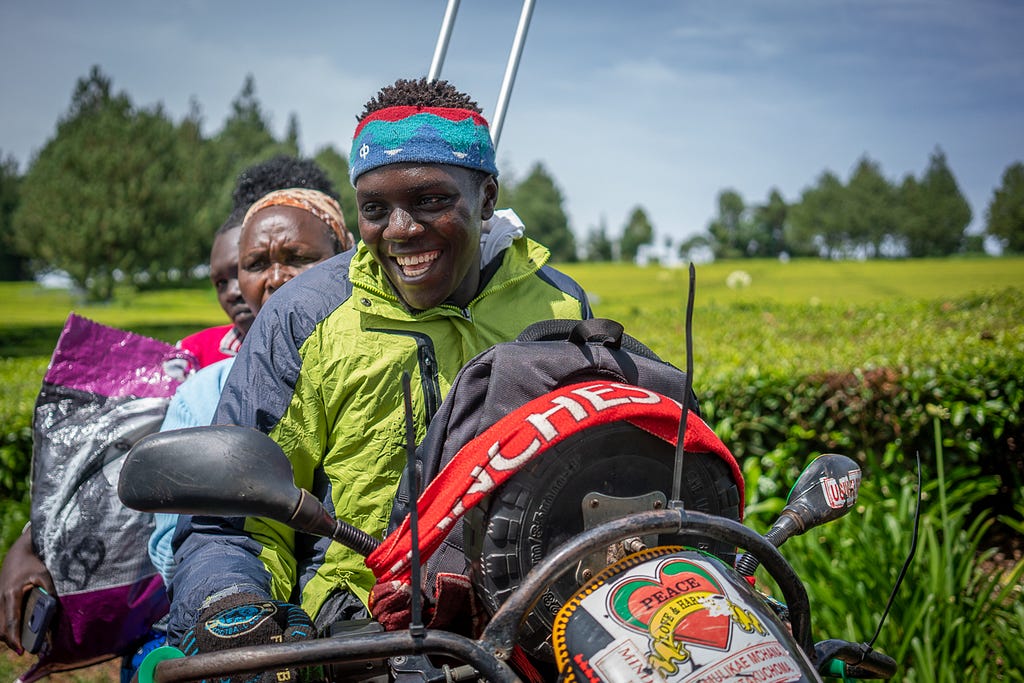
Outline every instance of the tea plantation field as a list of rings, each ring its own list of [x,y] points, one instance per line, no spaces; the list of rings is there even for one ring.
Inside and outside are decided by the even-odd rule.
[[[694,385],[705,418],[740,460],[748,486],[747,517],[759,529],[769,523],[801,467],[818,452],[843,452],[860,461],[866,474],[858,513],[789,543],[785,553],[803,574],[828,578],[810,587],[816,634],[860,640],[870,637],[908,547],[914,504],[914,456],[920,454],[924,479],[921,548],[877,646],[901,661],[900,681],[1019,680],[1024,674],[1024,558],[1024,427],[1020,416],[1024,391],[1024,258],[875,262],[741,261],[697,265],[694,316]],[[203,289],[133,294],[103,306],[82,305],[71,294],[22,283],[0,283],[0,558],[25,522],[33,402],[64,319],[72,311],[103,323],[172,341],[195,329],[222,322],[213,292]],[[559,267],[585,286],[596,315],[615,319],[667,361],[685,367],[684,325],[688,270],[613,264],[570,264]]]

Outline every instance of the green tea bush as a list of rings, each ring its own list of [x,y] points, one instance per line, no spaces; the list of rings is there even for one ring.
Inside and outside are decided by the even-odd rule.
[[[883,471],[909,476],[915,454],[921,453],[926,478],[935,477],[935,450],[929,425],[934,414],[949,420],[943,442],[952,472],[967,467],[998,478],[998,488],[982,502],[998,514],[1011,515],[1016,505],[1024,504],[1024,421],[1020,420],[1024,391],[1024,297],[1018,289],[927,305],[881,307],[874,315],[889,321],[874,327],[871,336],[860,341],[861,355],[870,357],[875,363],[832,370],[799,371],[799,357],[817,353],[799,322],[774,341],[770,352],[731,365],[724,353],[712,354],[711,377],[696,375],[704,416],[741,462],[751,485],[751,513],[778,511],[782,497],[809,456],[823,452],[841,452],[859,460],[868,476]],[[862,310],[847,316],[830,315],[809,323],[826,336],[831,328],[839,340],[857,339],[855,331],[842,329],[853,318],[855,328],[864,324]],[[888,340],[889,351],[867,350],[880,338]],[[779,353],[776,348],[793,347],[793,353]],[[859,353],[846,348],[848,358]]]
[[[37,358],[24,359],[0,358],[0,385],[5,388],[6,398],[0,402],[0,559],[6,554],[6,549],[20,533],[28,518],[29,481],[32,447],[32,417],[35,400],[49,359]]]
[[[885,471],[910,473],[915,453],[921,453],[926,478],[935,476],[935,450],[929,427],[932,414],[949,418],[950,428],[943,438],[953,472],[966,467],[997,478],[998,486],[986,500],[998,514],[1011,514],[1014,504],[1020,504],[1024,479],[1024,426],[1020,419],[1024,387],[1024,358],[1010,363],[968,358],[945,367],[859,369],[801,377],[765,373],[756,377],[746,376],[705,388],[701,396],[706,418],[737,456],[752,481],[764,474],[784,490],[811,454],[839,451],[861,461],[867,476]],[[775,483],[765,483],[753,493],[771,497],[779,493]]]

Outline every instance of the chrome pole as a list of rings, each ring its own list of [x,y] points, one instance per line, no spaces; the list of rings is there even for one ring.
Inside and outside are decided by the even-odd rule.
[[[518,25],[505,73],[494,116],[491,122],[491,133],[493,145],[497,149],[507,108],[530,22],[534,4],[534,0],[524,0]]]
[[[460,0],[448,0],[448,2],[429,71],[427,78],[428,82],[437,80],[440,76],[458,9]]]

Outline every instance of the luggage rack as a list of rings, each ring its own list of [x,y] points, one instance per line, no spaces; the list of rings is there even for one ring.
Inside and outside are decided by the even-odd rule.
[[[524,0],[518,24],[507,64],[494,114],[490,123],[490,128],[493,146],[497,150],[507,109],[532,15],[535,0]],[[427,79],[429,81],[437,80],[440,76],[458,9],[461,0],[448,0],[446,8]]]

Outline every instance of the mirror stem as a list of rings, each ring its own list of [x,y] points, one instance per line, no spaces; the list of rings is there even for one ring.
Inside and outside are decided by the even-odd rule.
[[[304,489],[300,489],[299,502],[289,521],[289,526],[301,532],[329,538],[340,543],[365,557],[378,547],[381,542],[355,527],[340,520],[335,520],[317,498]]]
[[[797,516],[785,509],[768,532],[763,537],[777,549],[791,537],[803,533],[804,526]],[[741,556],[736,565],[737,571],[743,576],[748,577],[752,576],[760,564],[760,560],[751,553],[747,552]]]

